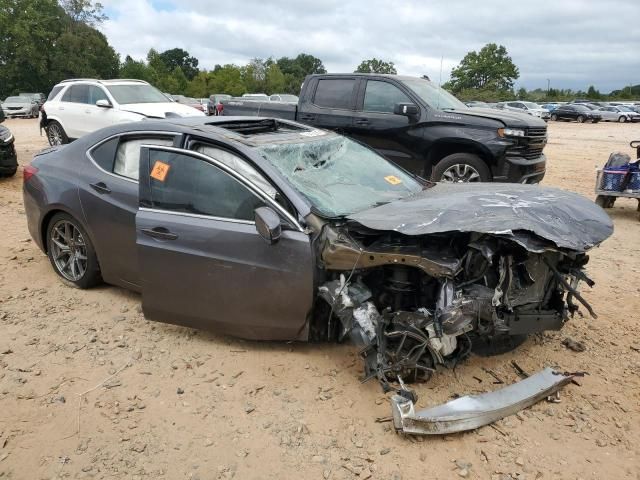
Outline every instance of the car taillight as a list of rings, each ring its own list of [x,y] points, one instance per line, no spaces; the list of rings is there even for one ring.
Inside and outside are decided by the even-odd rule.
[[[37,174],[38,170],[37,168],[30,165],[23,167],[23,182],[25,183],[31,179],[31,177]]]

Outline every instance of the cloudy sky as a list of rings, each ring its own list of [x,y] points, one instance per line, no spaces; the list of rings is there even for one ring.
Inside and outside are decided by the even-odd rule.
[[[586,89],[591,83],[604,92],[640,82],[640,0],[541,0],[526,2],[459,0],[398,0],[394,2],[373,0],[101,0],[109,19],[101,28],[123,59],[126,54],[141,60],[152,47],[160,51],[180,46],[199,59],[201,68],[211,69],[216,64],[245,64],[251,58],[294,56],[301,52],[310,53],[320,58],[329,72],[352,72],[363,59],[374,57],[394,62],[399,74],[426,75],[438,80],[442,58],[442,81],[447,81],[451,70],[469,50],[479,50],[486,43],[493,42],[504,45],[521,72],[515,87],[546,88],[548,78],[552,88]]]

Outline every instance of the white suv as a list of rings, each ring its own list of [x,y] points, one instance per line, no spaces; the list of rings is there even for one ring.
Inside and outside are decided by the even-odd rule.
[[[171,101],[161,92],[146,82],[138,80],[111,80],[74,79],[61,82],[54,87],[42,108],[41,127],[45,129],[49,143],[53,145],[65,144],[84,135],[110,125],[138,121],[147,118],[165,118],[173,116],[203,116],[203,113],[192,107]]]

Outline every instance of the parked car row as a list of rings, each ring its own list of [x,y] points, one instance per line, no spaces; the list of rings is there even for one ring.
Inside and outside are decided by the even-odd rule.
[[[492,103],[473,101],[465,102],[471,108],[492,108],[515,111],[521,111],[545,120],[560,120],[567,121],[574,120],[582,123],[588,121],[594,123],[601,121],[614,121],[622,123],[629,122],[640,122],[640,103],[629,102],[625,103],[581,100],[570,102],[562,102],[538,104],[534,102],[522,101],[515,101]]]

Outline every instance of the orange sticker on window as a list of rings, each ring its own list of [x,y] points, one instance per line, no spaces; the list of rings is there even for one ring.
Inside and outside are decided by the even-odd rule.
[[[401,181],[398,177],[391,175],[384,177],[385,180],[392,185],[397,185],[402,183],[402,179]]]
[[[160,161],[156,161],[154,165],[150,174],[151,178],[155,179],[161,182],[164,182],[169,171],[170,165]]]

